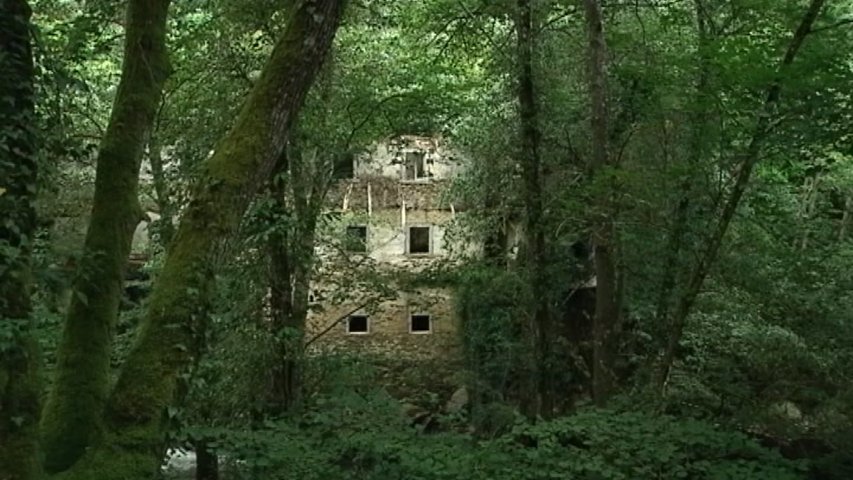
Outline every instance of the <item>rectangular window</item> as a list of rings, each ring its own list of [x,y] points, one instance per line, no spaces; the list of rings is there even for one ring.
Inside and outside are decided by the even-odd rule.
[[[369,333],[369,317],[366,315],[350,315],[347,320],[347,334],[365,334]]]
[[[432,329],[431,320],[431,316],[427,314],[412,314],[410,317],[410,333],[416,334],[420,334],[431,333]]]
[[[427,254],[431,253],[431,240],[430,236],[431,230],[429,226],[419,226],[415,227],[409,227],[408,232],[408,254]]]
[[[333,178],[338,179],[350,179],[354,178],[355,168],[355,157],[351,154],[343,154],[335,157],[333,161]]]
[[[427,177],[425,169],[425,154],[421,152],[406,152],[405,155],[403,177],[404,180],[419,180]]]
[[[344,243],[345,250],[349,252],[359,253],[363,253],[367,252],[367,227],[362,225],[351,225],[346,228]]]

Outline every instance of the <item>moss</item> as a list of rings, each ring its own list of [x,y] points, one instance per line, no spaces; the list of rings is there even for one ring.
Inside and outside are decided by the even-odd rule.
[[[196,342],[202,338],[205,325],[205,302],[213,277],[210,267],[219,263],[224,240],[238,227],[243,214],[255,191],[268,175],[281,151],[295,117],[329,47],[341,17],[344,3],[340,0],[318,0],[303,3],[295,14],[235,125],[208,162],[206,175],[195,190],[183,216],[162,271],[154,287],[138,338],[125,363],[105,412],[104,438],[61,478],[76,479],[120,479],[149,478],[159,463],[165,423],[163,414],[176,399],[180,374],[190,366],[198,351]]]
[[[144,479],[155,478],[160,464],[152,461],[153,455],[131,452],[112,451],[110,455],[102,453],[84,456],[71,470],[52,476],[51,479],[60,480],[92,480],[96,478],[100,480],[115,480]]]
[[[145,1],[137,0],[129,3],[122,75],[109,124],[98,153],[94,200],[90,223],[58,354],[57,374],[47,402],[42,424],[47,470],[55,473],[69,467],[100,434],[101,417],[109,392],[110,358],[125,268],[134,230],[141,217],[137,196],[138,174],[141,160],[169,69],[165,43],[166,17],[170,0]]]
[[[0,478],[15,480],[34,480],[39,477],[40,471],[38,428],[39,400],[38,351],[36,341],[25,331],[18,340],[19,348],[14,351],[5,351],[0,360],[4,368],[0,369],[0,376],[7,380],[0,382],[0,406],[3,414],[0,418]]]

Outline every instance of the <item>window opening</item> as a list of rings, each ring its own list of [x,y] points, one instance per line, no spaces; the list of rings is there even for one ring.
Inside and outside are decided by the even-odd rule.
[[[355,177],[355,166],[354,168],[355,160],[354,155],[350,154],[345,154],[335,157],[333,165],[333,178],[338,179],[351,179]]]
[[[408,244],[408,253],[413,254],[426,254],[430,253],[430,227],[427,226],[423,227],[409,227]]]
[[[363,253],[367,251],[367,227],[362,225],[351,225],[346,228],[344,246],[345,250],[349,252],[359,253]]]
[[[431,316],[427,314],[414,314],[410,316],[410,333],[431,333]]]
[[[404,171],[404,180],[415,180],[422,179],[427,177],[425,169],[425,154],[422,152],[405,152]]]
[[[367,315],[350,315],[347,320],[347,333],[352,334],[367,334],[369,330],[369,319]]]

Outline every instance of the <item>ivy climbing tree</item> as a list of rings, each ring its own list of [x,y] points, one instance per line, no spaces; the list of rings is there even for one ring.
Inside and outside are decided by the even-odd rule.
[[[0,218],[4,219],[0,225],[0,478],[12,480],[35,480],[40,472],[37,424],[40,404],[39,361],[31,302],[32,283],[31,258],[36,229],[35,207],[38,171],[34,87],[35,75],[32,50],[31,10],[26,0],[3,0],[0,4]]]

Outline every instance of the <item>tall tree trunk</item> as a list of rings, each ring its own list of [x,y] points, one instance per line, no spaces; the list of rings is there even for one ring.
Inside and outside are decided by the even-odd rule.
[[[279,177],[273,183],[274,218],[289,218],[287,228],[276,228],[269,241],[271,301],[273,328],[277,347],[276,356],[281,362],[276,368],[273,379],[274,407],[280,412],[292,411],[302,399],[302,376],[305,328],[308,311],[308,300],[313,262],[317,219],[323,206],[330,178],[321,167],[322,161],[315,155],[307,155],[291,142],[291,146],[286,148],[276,169]]]
[[[283,365],[288,373],[287,393],[289,397],[286,406],[291,410],[302,398],[302,364],[304,353],[304,338],[308,307],[308,300],[313,262],[317,220],[324,203],[325,196],[330,180],[327,175],[323,175],[324,169],[318,167],[323,163],[315,154],[307,155],[305,151],[298,151],[289,162],[290,176],[290,190],[294,228],[291,232],[288,252],[290,257],[292,288],[290,307],[290,315],[285,326],[290,333],[286,351],[283,357]]]
[[[50,472],[62,471],[74,463],[97,436],[101,416],[109,393],[112,344],[126,266],[134,231],[142,216],[137,195],[140,164],[169,70],[166,48],[166,22],[169,0],[131,0],[127,12],[124,57],[121,77],[108,126],[98,152],[94,200],[82,256],[74,283],[71,300],[57,357],[56,377],[45,407],[41,425],[45,452],[45,467]]]
[[[847,237],[847,233],[850,227],[850,225],[853,221],[851,221],[851,216],[853,216],[853,193],[847,192],[845,199],[845,204],[840,226],[839,231],[839,242],[845,241]]]
[[[541,415],[547,416],[552,413],[554,402],[551,380],[548,370],[551,354],[551,317],[547,284],[547,261],[545,249],[544,220],[542,201],[542,171],[540,153],[540,133],[534,81],[533,60],[535,49],[535,33],[533,23],[533,9],[531,0],[518,0],[516,25],[518,73],[518,95],[521,131],[521,148],[520,155],[524,185],[525,229],[527,237],[526,254],[529,260],[528,272],[531,289],[535,296],[528,329],[532,345],[533,362],[531,376],[532,387],[528,393],[533,396],[526,401],[525,409],[530,416]]]
[[[290,242],[294,240],[291,229],[293,213],[288,207],[289,156],[286,146],[274,171],[271,190],[272,200],[272,221],[279,224],[270,226],[273,231],[268,240],[269,262],[270,304],[272,323],[272,334],[274,338],[275,359],[278,363],[273,369],[271,406],[280,413],[290,410],[298,401],[300,386],[299,362],[301,355],[301,339],[294,338],[298,332],[298,325],[293,325],[294,304],[293,271]],[[281,225],[283,221],[288,225]]]
[[[589,91],[591,110],[592,153],[590,171],[596,181],[593,205],[595,218],[592,227],[592,239],[596,285],[596,301],[593,331],[593,397],[596,404],[602,404],[610,398],[616,386],[615,364],[618,342],[619,310],[619,299],[615,252],[614,208],[613,204],[614,188],[611,172],[607,171],[611,165],[609,141],[609,116],[607,82],[607,50],[601,6],[598,0],[584,0],[584,4],[588,35],[589,77]]]
[[[0,480],[33,480],[39,477],[38,428],[40,397],[38,372],[39,360],[36,340],[33,335],[34,321],[32,317],[30,256],[36,227],[35,201],[37,186],[36,132],[34,105],[34,69],[31,45],[30,19],[31,11],[26,0],[0,0],[0,216],[3,220],[0,224]]]
[[[105,412],[105,430],[103,438],[68,472],[67,478],[113,480],[149,478],[157,473],[165,446],[164,413],[176,398],[180,375],[190,366],[198,353],[195,348],[206,326],[206,304],[213,281],[213,269],[223,252],[224,243],[238,227],[248,204],[260,186],[266,182],[285,145],[288,135],[320,66],[326,58],[343,12],[346,0],[305,0],[292,14],[285,30],[231,130],[221,142],[207,163],[184,213],[161,273],[153,289],[137,340],[121,371]]]
[[[751,139],[741,157],[741,161],[730,193],[725,201],[718,221],[704,242],[698,263],[692,271],[683,292],[678,300],[669,325],[669,335],[656,377],[656,387],[660,392],[664,391],[683,333],[687,318],[706,278],[717,256],[729,226],[735,214],[748,185],[752,171],[759,159],[762,147],[772,128],[771,119],[774,115],[781,93],[781,79],[777,78],[768,88],[765,101],[757,116]],[[826,0],[811,0],[810,4],[799,24],[782,60],[779,71],[780,77],[793,62],[823,7]]]

